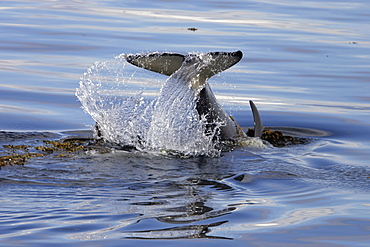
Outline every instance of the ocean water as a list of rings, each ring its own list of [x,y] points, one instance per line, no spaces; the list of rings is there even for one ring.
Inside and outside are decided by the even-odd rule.
[[[122,53],[138,53],[154,51],[169,51],[178,53],[241,50],[245,56],[237,65],[211,79],[209,83],[223,107],[245,128],[254,125],[248,103],[252,99],[260,110],[264,125],[308,138],[310,143],[280,148],[240,147],[217,158],[200,157],[180,158],[175,156],[117,150],[108,153],[88,152],[69,157],[48,156],[29,159],[24,165],[2,166],[0,172],[0,246],[7,246],[211,246],[366,246],[370,245],[370,168],[369,164],[370,102],[370,31],[368,27],[370,4],[366,1],[153,1],[7,1],[0,4],[0,79],[0,145],[38,145],[44,140],[53,140],[72,135],[88,135],[94,120],[82,110],[75,93],[81,77],[96,62],[110,61]],[[167,77],[159,77],[147,83],[152,91],[158,90]],[[2,146],[0,152],[4,154],[10,151]],[[139,69],[135,78],[144,75]]]

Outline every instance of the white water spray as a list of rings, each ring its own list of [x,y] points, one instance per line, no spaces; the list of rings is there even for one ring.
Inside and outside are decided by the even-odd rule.
[[[199,116],[196,107],[197,94],[199,89],[192,89],[189,85],[176,83],[178,78],[171,78],[159,89],[161,85],[156,74],[140,72],[129,67],[125,59],[125,53],[112,60],[104,62],[95,62],[80,79],[80,86],[76,91],[76,95],[81,102],[83,108],[97,123],[104,140],[120,145],[128,145],[144,151],[174,152],[184,155],[198,155],[219,156],[220,150],[216,149],[217,141],[216,135],[218,127],[214,129],[213,133],[206,133],[206,121],[204,116]],[[223,123],[215,123],[217,127]]]

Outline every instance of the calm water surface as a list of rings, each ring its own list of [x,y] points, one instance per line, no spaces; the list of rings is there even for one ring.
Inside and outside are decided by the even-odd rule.
[[[209,81],[220,101],[243,126],[251,126],[253,121],[247,101],[254,100],[260,110],[265,126],[284,127],[311,138],[310,144],[283,148],[240,148],[219,158],[191,158],[187,159],[134,152],[119,151],[103,154],[88,153],[71,158],[34,158],[23,166],[5,166],[0,171],[0,246],[174,246],[222,246],[226,245],[241,246],[368,246],[370,242],[370,168],[369,164],[370,102],[370,3],[364,1],[201,1],[58,1],[7,1],[0,4],[0,76],[0,144],[19,144],[38,145],[45,139],[60,139],[75,130],[87,130],[93,122],[89,115],[83,112],[74,94],[81,76],[94,61],[110,61],[115,55],[148,51],[201,52],[243,50],[244,58],[238,65]]]

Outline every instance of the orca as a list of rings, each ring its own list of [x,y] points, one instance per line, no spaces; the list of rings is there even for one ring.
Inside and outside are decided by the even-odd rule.
[[[209,78],[231,67],[236,64],[242,59],[243,54],[240,50],[235,52],[220,52],[194,53],[183,55],[178,53],[164,52],[157,52],[146,54],[129,54],[125,57],[127,62],[138,67],[169,76],[166,83],[176,83],[185,85],[196,93],[192,94],[196,99],[196,109],[200,118],[206,118],[206,128],[211,129],[216,127],[214,123],[223,123],[218,128],[218,138],[222,141],[234,141],[241,137],[246,137],[246,135],[239,126],[236,121],[228,115],[217,101],[215,96],[208,82]],[[262,123],[259,112],[253,102],[250,101],[251,108],[253,113],[254,121],[254,137],[261,137],[263,129]]]

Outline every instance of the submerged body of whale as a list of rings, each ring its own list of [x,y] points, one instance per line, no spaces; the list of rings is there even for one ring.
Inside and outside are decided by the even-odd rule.
[[[238,138],[242,137],[246,137],[244,132],[240,128],[236,122],[225,112],[217,101],[208,83],[208,79],[214,75],[223,71],[231,67],[240,61],[243,55],[240,50],[235,52],[214,52],[184,55],[175,53],[158,53],[127,55],[125,60],[134,65],[152,71],[169,76],[164,86],[163,86],[159,97],[154,108],[152,127],[149,131],[155,133],[161,132],[162,135],[168,135],[166,128],[173,119],[162,119],[161,115],[177,114],[176,109],[176,103],[177,97],[192,97],[195,104],[196,111],[198,116],[181,116],[184,118],[190,117],[195,118],[194,121],[204,121],[206,126],[204,131],[220,141],[234,141]],[[255,127],[255,136],[260,137],[262,133],[262,124],[257,109],[254,104],[250,101],[254,117]],[[183,87],[182,95],[173,95],[172,90]]]

